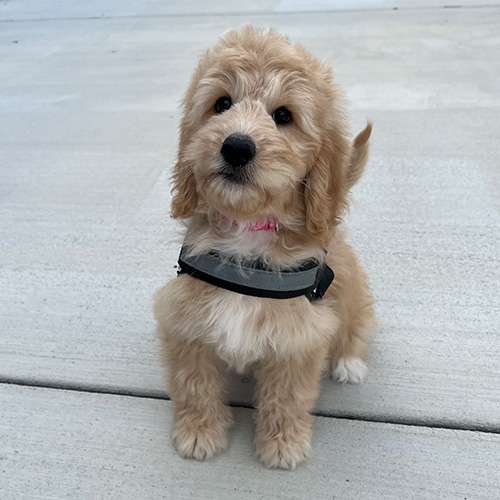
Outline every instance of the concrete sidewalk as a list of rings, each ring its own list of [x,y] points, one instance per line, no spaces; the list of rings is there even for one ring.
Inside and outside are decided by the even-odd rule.
[[[500,3],[468,1],[447,9],[438,0],[338,2],[257,0],[250,6],[224,0],[214,2],[66,1],[0,1],[0,447],[0,498],[288,498],[495,498],[500,490],[500,328],[499,213]],[[179,245],[178,230],[168,216],[169,171],[175,155],[180,101],[198,57],[225,30],[247,22],[276,28],[332,63],[337,81],[346,91],[354,130],[370,118],[375,124],[371,159],[364,180],[355,188],[348,224],[355,246],[369,272],[381,325],[373,350],[368,379],[363,386],[342,386],[325,380],[318,406],[313,459],[293,473],[265,470],[253,456],[252,409],[239,408],[229,452],[205,464],[185,461],[176,456],[169,442],[170,409],[151,310],[152,292],[173,275]],[[252,382],[233,376],[231,400],[235,406],[251,406]]]

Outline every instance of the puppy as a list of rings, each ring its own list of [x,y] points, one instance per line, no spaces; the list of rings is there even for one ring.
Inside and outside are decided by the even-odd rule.
[[[227,433],[232,420],[230,407],[224,405],[226,367],[253,373],[256,380],[256,451],[263,464],[291,470],[310,454],[312,410],[318,395],[321,376],[326,369],[340,382],[360,383],[366,375],[367,343],[373,329],[373,302],[364,273],[343,234],[340,222],[346,209],[349,190],[360,177],[367,159],[370,124],[353,142],[349,141],[339,91],[332,83],[331,69],[279,34],[247,27],[230,32],[201,58],[185,97],[178,157],[173,174],[172,216],[186,221],[185,247],[192,256],[216,251],[240,265],[258,261],[270,272],[292,271],[306,262],[326,263],[335,270],[335,279],[321,300],[311,300],[305,296],[285,299],[255,297],[222,288],[183,273],[156,293],[155,314],[164,343],[170,377],[170,392],[175,410],[174,444],[182,456],[203,461],[227,447]]]

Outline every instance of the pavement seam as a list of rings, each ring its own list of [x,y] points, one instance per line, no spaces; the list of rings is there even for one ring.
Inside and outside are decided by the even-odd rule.
[[[378,423],[411,427],[472,432],[488,434],[500,434],[500,426],[476,425],[436,420],[431,421],[407,418],[403,417],[384,417],[364,415],[355,415],[344,413],[332,413],[320,411],[314,411],[312,415],[325,418],[373,423]],[[32,388],[55,390],[60,390],[91,394],[101,394],[105,395],[131,397],[141,399],[150,399],[167,401],[171,401],[171,397],[160,391],[152,391],[149,393],[118,388],[104,388],[97,386],[79,386],[65,383],[33,381],[28,379],[6,378],[0,378],[0,385],[11,385]],[[229,402],[229,407],[255,410],[255,406],[236,402]]]

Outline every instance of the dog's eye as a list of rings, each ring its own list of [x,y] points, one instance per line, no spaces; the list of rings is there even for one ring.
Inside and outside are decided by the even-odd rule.
[[[277,125],[285,125],[291,123],[292,119],[292,115],[290,111],[285,107],[279,107],[273,112],[272,117],[273,119]]]
[[[217,100],[214,106],[214,111],[218,114],[222,113],[227,110],[232,106],[232,102],[231,98],[227,96],[223,96],[218,99]]]

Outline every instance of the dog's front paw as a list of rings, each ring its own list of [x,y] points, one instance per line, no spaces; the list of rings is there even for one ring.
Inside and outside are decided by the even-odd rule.
[[[339,382],[344,383],[358,384],[363,382],[368,372],[368,368],[365,362],[361,358],[355,357],[343,357],[334,362],[332,373],[333,378]]]
[[[310,439],[310,432],[304,432],[291,436],[280,432],[273,436],[267,438],[263,437],[257,440],[257,454],[259,458],[267,467],[293,470],[310,455],[311,450]]]
[[[174,445],[181,456],[187,458],[198,460],[203,460],[208,459],[226,448],[228,443],[227,434],[227,429],[232,421],[228,414],[216,421],[208,422],[203,419],[197,419],[196,417],[184,418],[176,423],[173,436]]]

